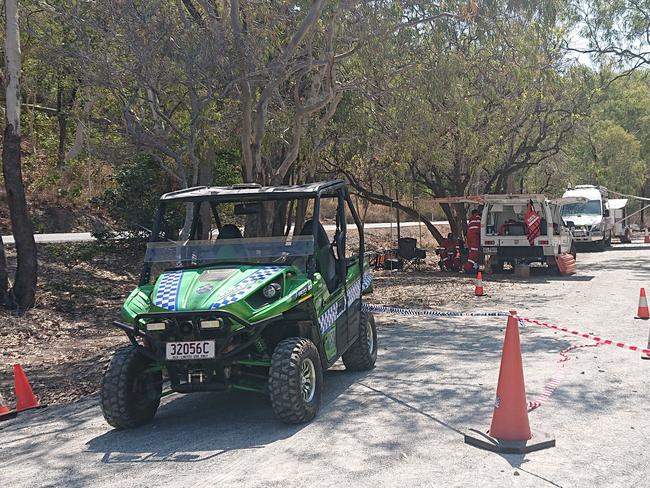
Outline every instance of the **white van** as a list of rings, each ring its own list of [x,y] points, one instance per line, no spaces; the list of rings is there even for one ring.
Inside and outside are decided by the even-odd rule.
[[[608,208],[607,192],[604,188],[591,185],[578,185],[564,193],[563,197],[584,197],[587,201],[562,205],[561,214],[566,224],[572,231],[576,244],[582,244],[594,246],[600,251],[611,245],[613,233],[613,222]]]
[[[505,263],[512,265],[536,262],[545,263],[551,268],[557,269],[557,257],[564,254],[571,254],[575,260],[575,248],[571,232],[564,224],[560,215],[560,201],[549,200],[542,194],[522,195],[486,195],[481,222],[481,243],[485,257],[486,270],[498,272],[502,270]],[[532,246],[528,239],[524,220],[530,200],[541,219],[540,234],[534,241]]]

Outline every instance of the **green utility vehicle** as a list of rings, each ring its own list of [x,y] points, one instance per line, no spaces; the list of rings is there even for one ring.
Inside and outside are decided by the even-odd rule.
[[[296,186],[262,187],[251,183],[227,187],[197,187],[165,194],[161,197],[138,288],[129,295],[122,308],[123,322],[113,323],[127,334],[131,344],[117,350],[109,363],[101,385],[101,407],[108,423],[118,429],[137,427],[152,420],[164,393],[239,390],[266,393],[278,418],[287,423],[309,422],[319,410],[323,386],[323,373],[341,357],[348,371],[373,369],[377,353],[377,337],[373,315],[362,309],[362,295],[370,291],[372,282],[364,256],[364,242],[361,224],[345,183],[339,180]],[[337,213],[331,224],[333,239],[329,238],[319,216],[323,203]],[[346,222],[350,216],[358,230],[348,239]],[[296,216],[301,225],[286,224],[288,215]],[[163,383],[169,381],[169,390],[163,393]]]

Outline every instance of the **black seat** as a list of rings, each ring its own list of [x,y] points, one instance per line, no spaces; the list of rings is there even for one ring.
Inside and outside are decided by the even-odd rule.
[[[232,224],[224,224],[221,228],[217,237],[217,240],[224,239],[239,239],[244,238],[240,230],[236,225]]]
[[[318,222],[316,234],[314,238],[316,263],[318,272],[322,275],[328,289],[331,294],[338,287],[339,281],[336,270],[336,259],[330,242],[326,232],[322,224]],[[309,219],[305,223],[300,233],[301,236],[306,236],[313,235],[313,219]]]
[[[220,243],[216,248],[218,258],[222,260],[234,260],[240,257],[247,257],[247,254],[244,249],[244,246],[236,244],[230,244]],[[233,224],[224,224],[221,228],[217,237],[217,241],[236,239],[242,239],[243,236],[239,228]]]

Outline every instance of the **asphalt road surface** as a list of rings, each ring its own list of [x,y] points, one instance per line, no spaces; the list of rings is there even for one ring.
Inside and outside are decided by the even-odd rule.
[[[15,487],[55,486],[130,487],[168,486],[317,487],[510,486],[648,486],[650,426],[648,415],[650,361],[643,361],[639,354],[610,346],[581,348],[571,353],[564,380],[548,403],[529,415],[533,432],[553,433],[558,447],[522,456],[493,454],[464,444],[462,433],[466,427],[488,429],[492,411],[505,323],[504,318],[427,318],[378,315],[380,348],[376,369],[366,373],[348,373],[338,365],[326,375],[324,402],[318,417],[310,425],[286,426],[275,420],[267,400],[254,394],[199,394],[166,398],[153,424],[131,431],[114,431],[103,421],[95,396],[71,405],[30,412],[0,425],[0,486]],[[486,298],[468,298],[468,302],[483,310],[518,310],[520,314],[641,346],[647,343],[650,321],[634,320],[640,287],[650,285],[650,245],[632,244],[601,253],[579,254],[577,275],[570,277],[533,276],[504,296],[490,295],[490,280],[514,277],[485,278]],[[532,325],[520,329],[528,398],[535,397],[555,373],[558,351],[574,343],[590,342]],[[472,285],[468,280],[467,293],[471,297]]]

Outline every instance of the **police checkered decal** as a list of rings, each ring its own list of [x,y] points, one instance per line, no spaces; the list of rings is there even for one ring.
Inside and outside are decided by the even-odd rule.
[[[372,283],[373,282],[373,278],[371,274],[366,272],[363,276],[362,283],[362,290],[364,290],[368,288]]]
[[[372,282],[372,275],[369,273],[365,273],[363,278],[356,281],[349,286],[346,291],[346,307],[348,307],[361,297],[361,292],[370,286]],[[321,335],[328,331],[343,312],[338,313],[338,302],[334,304],[319,317],[319,320]]]
[[[360,298],[362,289],[362,281],[359,279],[352,284],[347,290],[346,294],[348,303],[348,306],[358,299]]]
[[[249,293],[253,291],[258,282],[266,279],[276,274],[283,268],[276,266],[268,266],[270,267],[261,268],[257,270],[252,274],[241,281],[232,289],[231,289],[229,294],[219,298],[219,299],[210,306],[210,309],[216,309],[236,302],[244,297]]]
[[[167,310],[172,311],[176,310],[176,305],[178,292],[182,279],[183,271],[173,271],[164,273],[160,279],[157,292],[154,301],[154,305]]]
[[[321,335],[325,334],[334,324],[337,318],[341,315],[342,311],[338,314],[338,302],[336,302],[322,314],[319,318],[319,320]]]

